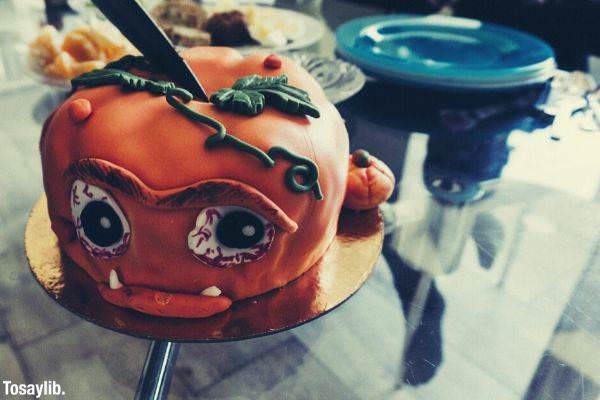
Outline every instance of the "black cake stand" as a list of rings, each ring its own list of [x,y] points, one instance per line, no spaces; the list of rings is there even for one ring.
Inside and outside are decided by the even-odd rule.
[[[343,211],[338,220],[338,234],[323,258],[298,279],[281,288],[253,298],[235,302],[229,310],[209,318],[191,319],[156,317],[117,307],[103,300],[96,289],[96,284],[86,273],[63,254],[58,246],[57,238],[50,227],[45,196],[33,207],[25,232],[25,251],[33,275],[46,292],[60,305],[84,319],[102,327],[125,334],[152,340],[134,399],[163,399],[167,396],[172,370],[180,343],[235,341],[273,334],[293,328],[325,315],[349,298],[362,286],[374,268],[382,247],[383,237],[383,225],[380,213],[377,209],[362,212]]]

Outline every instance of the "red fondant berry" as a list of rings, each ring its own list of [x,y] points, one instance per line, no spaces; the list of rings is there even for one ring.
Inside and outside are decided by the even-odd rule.
[[[72,121],[76,123],[80,123],[84,121],[91,115],[92,111],[92,106],[89,100],[85,99],[78,99],[71,102],[68,107],[68,114]]]
[[[277,69],[281,68],[282,64],[282,60],[276,55],[272,54],[268,56],[265,59],[263,64],[265,68],[272,69]]]

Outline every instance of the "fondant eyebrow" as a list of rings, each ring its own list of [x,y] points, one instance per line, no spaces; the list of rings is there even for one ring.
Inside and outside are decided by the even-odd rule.
[[[246,207],[262,215],[284,230],[291,233],[295,232],[299,226],[286,213],[271,200],[259,191],[251,186],[242,182],[230,179],[212,179],[203,181],[177,189],[159,190],[151,189],[131,172],[106,160],[91,158],[75,161],[67,170],[65,174],[70,179],[81,179],[89,183],[102,183],[115,189],[143,204],[154,207],[167,208],[199,208],[211,205],[234,205]]]

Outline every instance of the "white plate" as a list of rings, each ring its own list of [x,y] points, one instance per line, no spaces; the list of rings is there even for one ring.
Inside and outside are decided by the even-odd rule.
[[[260,45],[255,45],[234,47],[243,54],[249,54],[258,51],[265,51],[279,52],[303,49],[316,43],[323,37],[325,30],[323,22],[309,15],[295,11],[273,7],[271,11],[280,15],[278,17],[282,19],[302,21],[304,27],[304,31],[303,35],[290,42],[283,46],[275,47],[268,47]]]
[[[305,52],[289,52],[281,54],[292,59],[308,71],[322,87],[328,99],[334,104],[339,103],[351,97],[360,91],[363,87],[365,83],[365,77],[362,71],[355,65],[337,58],[332,59],[319,56],[316,54]]]
[[[250,2],[263,9],[268,9],[268,13],[274,13],[279,19],[301,21],[305,27],[303,35],[289,42],[283,46],[271,47],[260,45],[250,45],[233,47],[245,55],[258,51],[267,51],[278,52],[296,50],[308,47],[319,41],[323,36],[325,32],[325,28],[323,22],[307,14],[292,10],[264,5],[259,2]],[[150,13],[153,8],[165,0],[143,0],[143,7]],[[241,1],[241,5],[246,5],[251,1],[245,2]],[[207,1],[208,5],[214,5],[212,1]]]

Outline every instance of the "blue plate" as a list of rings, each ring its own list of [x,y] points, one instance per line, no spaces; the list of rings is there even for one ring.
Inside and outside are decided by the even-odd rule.
[[[471,19],[442,16],[387,15],[357,19],[346,23],[338,28],[336,35],[339,54],[364,69],[368,74],[399,82],[444,89],[490,90],[509,89],[542,83],[554,75],[556,68],[554,53],[550,46],[534,36],[512,29]]]

